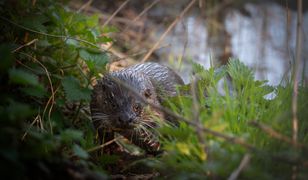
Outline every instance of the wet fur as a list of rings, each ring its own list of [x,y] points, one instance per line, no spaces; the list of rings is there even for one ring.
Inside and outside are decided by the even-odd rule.
[[[96,129],[100,131],[106,131],[111,133],[118,132],[129,139],[135,144],[148,151],[155,151],[159,149],[159,145],[155,133],[155,129],[158,124],[152,116],[156,116],[163,119],[163,113],[153,109],[142,102],[138,96],[128,90],[115,80],[116,79],[129,86],[150,102],[158,105],[163,100],[165,96],[172,96],[176,95],[175,85],[183,83],[182,79],[173,71],[167,67],[154,63],[146,63],[133,66],[123,70],[105,75],[101,80],[99,80],[93,91],[91,103],[91,110],[93,123]]]

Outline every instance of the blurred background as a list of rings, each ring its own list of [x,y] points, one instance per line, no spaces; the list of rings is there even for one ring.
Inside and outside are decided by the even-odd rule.
[[[295,0],[198,0],[194,1],[188,0],[119,0],[107,1],[92,0],[88,1],[71,1],[71,7],[92,14],[99,14],[102,26],[110,25],[116,29],[115,33],[109,34],[115,41],[105,47],[120,57],[121,61],[116,60],[118,66],[124,66],[135,61],[142,61],[148,55],[147,60],[168,64],[179,71],[185,82],[189,82],[191,70],[190,65],[191,60],[201,64],[206,68],[219,65],[226,64],[230,58],[238,58],[254,70],[256,79],[268,80],[270,85],[278,85],[285,78],[290,76],[295,58],[296,41],[297,7]],[[302,62],[300,66],[302,84],[308,84],[308,72],[307,68],[308,48],[307,38],[308,32],[308,1],[303,1],[303,37]],[[147,54],[152,48],[154,53]]]

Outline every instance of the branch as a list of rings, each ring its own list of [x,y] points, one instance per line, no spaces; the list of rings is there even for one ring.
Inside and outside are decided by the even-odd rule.
[[[125,5],[131,0],[125,0],[127,1],[123,2],[121,6],[108,18],[102,26],[103,27],[104,27],[110,22],[113,17],[115,17],[115,16],[119,11],[125,7]]]
[[[262,123],[254,121],[250,121],[249,124],[258,128],[265,132],[270,136],[279,140],[281,140],[293,145],[293,146],[303,148],[308,149],[308,147],[303,144],[299,143],[296,141],[294,141],[290,138],[280,133],[268,126]]]
[[[232,173],[228,179],[229,180],[234,180],[238,179],[238,177],[243,170],[244,169],[245,169],[250,161],[251,157],[251,155],[249,154],[245,154],[241,161],[241,162],[238,168]]]
[[[298,91],[298,84],[299,74],[299,69],[298,69],[301,62],[302,54],[302,20],[303,22],[302,15],[302,0],[297,0],[297,25],[296,44],[296,56],[294,69],[293,80],[293,86],[292,105],[292,117],[293,115],[292,124],[292,131],[293,129],[292,139],[294,144],[297,143],[298,137],[298,122],[297,111]],[[297,166],[293,166],[293,170],[292,179],[297,179]]]
[[[196,1],[197,0],[192,0],[187,6],[181,13],[169,26],[166,30],[161,36],[159,39],[153,46],[149,51],[143,58],[141,61],[141,62],[145,62],[150,56],[157,47],[165,37],[177,23],[179,21],[180,21],[185,14],[192,6]]]

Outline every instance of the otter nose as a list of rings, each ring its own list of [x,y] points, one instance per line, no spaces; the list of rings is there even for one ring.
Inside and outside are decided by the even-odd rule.
[[[125,112],[127,113],[122,113],[122,114],[118,119],[118,120],[120,124],[125,126],[129,125],[133,123],[136,117],[133,113],[129,113]]]

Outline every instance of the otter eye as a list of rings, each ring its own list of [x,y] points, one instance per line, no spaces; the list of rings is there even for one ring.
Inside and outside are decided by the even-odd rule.
[[[140,112],[141,110],[141,105],[139,104],[134,104],[133,107],[133,111],[136,112]]]
[[[113,109],[117,108],[117,105],[115,103],[111,103],[112,108],[115,108]]]

